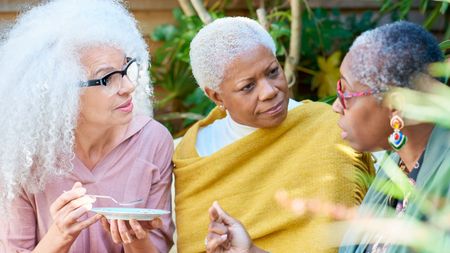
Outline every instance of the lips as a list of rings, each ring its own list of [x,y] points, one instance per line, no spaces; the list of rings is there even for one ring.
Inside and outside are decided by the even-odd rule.
[[[261,113],[272,115],[273,115],[277,114],[283,110],[283,105],[284,101],[282,101],[278,103],[272,107],[267,110]]]
[[[133,109],[133,105],[131,97],[130,99],[129,99],[125,102],[118,106],[116,109],[124,112],[131,112]]]
[[[341,138],[343,139],[347,139],[345,138],[349,135],[348,134],[344,129],[340,123],[339,121],[338,126],[342,131],[341,134]]]

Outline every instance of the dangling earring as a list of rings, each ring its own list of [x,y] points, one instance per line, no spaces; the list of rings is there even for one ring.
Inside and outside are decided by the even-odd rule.
[[[219,109],[222,111],[226,110],[225,109],[224,105],[220,104],[222,105],[219,105]]]
[[[404,123],[402,119],[398,116],[396,115],[391,118],[390,124],[394,131],[390,136],[389,135],[388,141],[392,148],[397,151],[401,149],[405,144],[407,142],[407,138],[400,130],[404,127]]]

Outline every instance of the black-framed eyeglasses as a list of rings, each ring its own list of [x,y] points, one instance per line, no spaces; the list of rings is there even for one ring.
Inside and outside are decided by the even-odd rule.
[[[139,70],[137,62],[134,58],[127,57],[127,63],[123,70],[119,70],[111,72],[102,77],[103,78],[89,80],[82,83],[85,87],[99,86],[102,85],[112,89],[116,90],[120,89],[122,81],[124,76],[127,76],[133,85],[136,85],[138,77],[138,70]]]

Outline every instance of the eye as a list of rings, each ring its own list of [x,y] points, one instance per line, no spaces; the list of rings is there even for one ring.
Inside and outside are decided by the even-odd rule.
[[[111,84],[113,81],[113,79],[116,73],[111,73],[105,76],[101,79],[102,81],[102,85],[107,86],[111,85]]]
[[[255,85],[253,82],[250,83],[244,86],[241,90],[242,91],[246,92],[250,92],[252,89],[253,91],[253,89]]]
[[[277,77],[279,73],[279,68],[277,65],[276,67],[270,70],[269,75],[271,77]]]

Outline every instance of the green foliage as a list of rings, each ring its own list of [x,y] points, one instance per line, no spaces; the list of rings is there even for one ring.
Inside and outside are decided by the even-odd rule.
[[[365,12],[358,18],[354,15],[348,15],[344,18],[338,9],[326,10],[322,8],[315,9],[307,9],[303,12],[302,21],[301,56],[297,69],[304,73],[299,75],[298,80],[300,81],[298,89],[294,91],[296,100],[324,98],[335,95],[335,85],[339,76],[339,67],[343,52],[347,52],[353,41],[357,36],[363,32],[376,26],[377,22],[372,12]],[[290,23],[291,17],[290,10],[280,10],[276,9],[268,14],[268,19],[271,25],[269,32],[277,43],[277,55],[280,61],[284,61],[287,50],[289,46],[290,34]]]
[[[152,40],[164,43],[155,53],[152,62],[151,72],[157,97],[156,106],[157,112],[156,117],[165,124],[175,136],[182,135],[187,127],[209,112],[215,106],[196,85],[189,64],[189,48],[190,42],[203,25],[201,21],[197,16],[187,17],[178,8],[172,12],[175,19],[175,25],[167,24],[157,27],[151,35]],[[330,103],[334,100],[335,83],[339,75],[338,67],[341,60],[341,52],[346,52],[356,36],[366,30],[374,27],[376,23],[371,12],[366,12],[358,18],[354,15],[343,17],[337,9],[329,11],[320,8],[311,10],[307,8],[302,14],[302,36],[301,59],[298,68],[302,72],[297,79],[301,81],[298,90],[293,90],[296,100],[321,98]],[[276,42],[278,59],[283,65],[286,58],[291,34],[290,30],[291,14],[289,9],[280,9],[275,0],[268,10],[269,32]],[[209,11],[214,19],[225,16],[223,11]]]
[[[420,11],[425,18],[423,25],[426,29],[431,29],[441,15],[444,15],[448,18],[445,18],[445,39],[450,38],[450,32],[448,14],[449,0],[420,0],[418,7]],[[409,14],[414,7],[417,1],[409,0],[380,0],[382,5],[380,10],[383,16],[385,14],[390,14],[393,20],[401,20],[409,18]]]
[[[196,16],[189,17],[184,15],[180,9],[174,9],[173,13],[176,23],[175,25],[165,24],[157,27],[150,36],[155,41],[163,42],[163,45],[157,49],[152,60],[151,74],[157,95],[156,108],[158,110],[157,117],[160,120],[176,135],[185,127],[190,123],[199,119],[199,116],[206,115],[213,105],[210,101],[197,86],[193,77],[189,62],[189,45],[195,35],[200,30],[203,25],[202,21]],[[214,18],[224,16],[220,13],[213,13]],[[169,116],[165,114],[165,109],[169,110]],[[170,112],[178,112],[181,114],[174,114]],[[190,115],[183,112],[192,112]],[[195,103],[191,101],[195,98]]]

